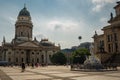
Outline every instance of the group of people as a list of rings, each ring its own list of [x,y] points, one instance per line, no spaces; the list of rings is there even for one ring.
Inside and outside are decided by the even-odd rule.
[[[26,64],[24,63],[21,64],[22,71],[20,72],[24,72],[26,67]],[[40,64],[38,63],[34,63],[36,64],[32,63],[31,66],[32,68],[40,66]]]

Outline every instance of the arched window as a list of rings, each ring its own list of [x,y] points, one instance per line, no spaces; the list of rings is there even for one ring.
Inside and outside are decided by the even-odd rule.
[[[49,58],[53,57],[51,56],[53,55],[49,55]]]
[[[34,54],[34,52],[31,53]]]
[[[23,36],[23,32],[21,32],[21,36]]]

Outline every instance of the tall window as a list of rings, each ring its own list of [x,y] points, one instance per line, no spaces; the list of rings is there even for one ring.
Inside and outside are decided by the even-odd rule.
[[[108,51],[111,52],[111,48],[109,43],[108,46]]]
[[[110,35],[107,35],[107,41],[110,42]]]
[[[113,37],[111,33],[110,37],[110,41],[113,41]]]
[[[21,62],[25,61],[23,60],[25,59],[21,58]]]
[[[24,54],[24,52],[20,52],[23,54]]]
[[[111,44],[111,52],[113,52],[113,44]]]
[[[39,62],[39,58],[37,58],[37,62]]]
[[[119,44],[115,43],[115,52],[118,52],[118,45]]]
[[[101,39],[99,47],[100,51],[100,52],[104,52],[104,41],[102,40]]]
[[[16,58],[16,62],[18,62],[18,58]]]
[[[44,55],[41,55],[41,60],[43,64],[44,61]]]
[[[109,42],[113,41],[113,35],[111,34],[109,35],[107,35],[107,41]]]
[[[23,32],[21,32],[21,36],[23,36]]]
[[[114,40],[117,41],[117,35],[118,34],[114,33]]]

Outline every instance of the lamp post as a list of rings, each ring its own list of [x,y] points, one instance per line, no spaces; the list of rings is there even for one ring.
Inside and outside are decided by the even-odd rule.
[[[83,36],[79,36],[78,38],[81,42],[82,37]]]
[[[47,60],[48,56],[47,58],[48,54],[47,56],[47,50],[46,53],[46,66],[48,64]]]

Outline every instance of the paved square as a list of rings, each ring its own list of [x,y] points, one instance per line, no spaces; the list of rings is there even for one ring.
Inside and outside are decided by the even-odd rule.
[[[40,67],[32,69],[31,67],[27,67],[25,72],[21,72],[21,68],[19,67],[0,67],[0,80],[120,80],[120,69],[117,70],[119,71],[112,71],[96,72],[91,72],[75,71],[70,71],[70,67],[62,66],[49,66],[45,67]]]

